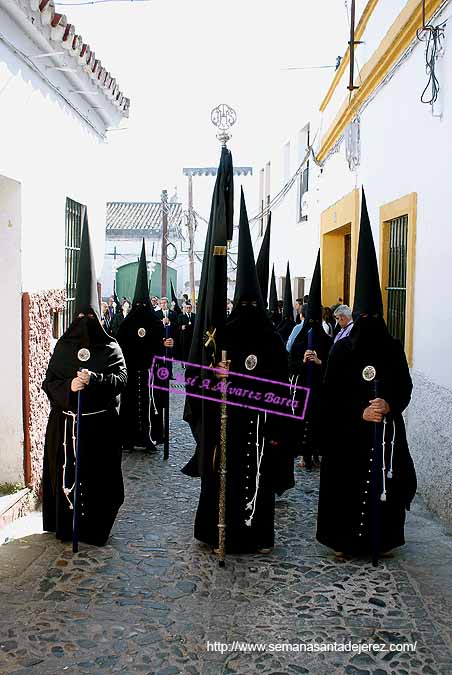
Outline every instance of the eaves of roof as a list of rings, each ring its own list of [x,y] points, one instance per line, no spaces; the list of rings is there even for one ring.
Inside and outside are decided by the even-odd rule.
[[[130,100],[121,90],[116,80],[97,57],[95,51],[84,41],[82,36],[78,33],[74,24],[70,23],[65,14],[60,13],[55,10],[54,0],[13,0],[14,4],[26,12],[28,7],[30,11],[39,13],[40,23],[33,19],[33,25],[56,45],[56,51],[63,50],[74,60],[71,66],[83,73],[96,85],[123,117],[129,117]]]

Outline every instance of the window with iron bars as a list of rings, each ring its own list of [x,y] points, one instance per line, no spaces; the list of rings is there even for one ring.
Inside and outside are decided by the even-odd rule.
[[[408,216],[404,215],[389,222],[388,280],[387,291],[387,321],[388,329],[391,335],[399,339],[404,346],[405,340],[406,305],[407,249],[408,223]]]
[[[83,205],[69,198],[66,199],[65,220],[65,275],[66,305],[63,320],[63,328],[65,331],[73,319],[75,304],[76,281],[80,249],[82,225]]]
[[[308,215],[304,212],[303,205],[303,200],[305,195],[309,189],[309,160],[307,160],[306,164],[300,172],[298,179],[297,192],[297,222],[306,222],[308,219]],[[300,160],[305,156],[310,144],[310,127],[309,124],[299,132],[299,152]]]
[[[308,219],[308,215],[304,212],[303,205],[303,201],[305,193],[308,192],[309,186],[309,160],[308,160],[305,168],[300,172],[298,190],[298,222],[306,222]]]

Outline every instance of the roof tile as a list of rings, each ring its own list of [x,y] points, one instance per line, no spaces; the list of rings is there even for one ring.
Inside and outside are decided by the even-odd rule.
[[[161,231],[162,222],[161,206],[161,202],[107,202],[107,219],[106,228],[108,231],[115,230],[147,230],[157,234]],[[169,231],[174,233],[179,231],[181,227],[183,212],[181,203],[168,203],[168,211]]]

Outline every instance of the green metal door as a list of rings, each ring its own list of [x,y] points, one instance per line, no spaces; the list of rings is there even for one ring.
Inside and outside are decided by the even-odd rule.
[[[138,269],[138,261],[134,262],[128,263],[119,267],[116,273],[116,293],[121,302],[124,296],[132,302],[134,294]],[[150,296],[154,295],[161,296],[161,267],[160,263],[156,263],[150,281]],[[177,272],[174,268],[168,267],[168,285],[166,294],[170,299],[170,282],[172,281],[174,288],[177,289]],[[149,272],[148,274],[148,282],[149,280]]]
[[[119,267],[116,273],[116,293],[120,301],[125,297],[131,302],[133,298],[136,282],[138,267],[138,261],[134,262],[128,263]]]

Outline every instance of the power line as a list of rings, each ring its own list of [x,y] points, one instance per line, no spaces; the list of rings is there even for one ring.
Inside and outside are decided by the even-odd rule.
[[[56,6],[64,7],[81,6],[111,3],[144,3],[153,1],[151,0],[89,0],[91,1],[85,0],[87,1],[70,3],[60,2],[56,2],[55,5]]]

